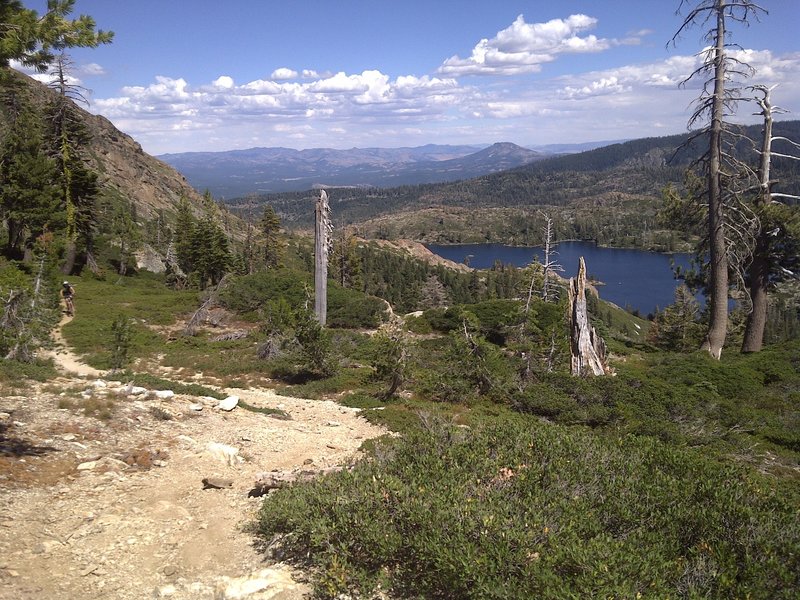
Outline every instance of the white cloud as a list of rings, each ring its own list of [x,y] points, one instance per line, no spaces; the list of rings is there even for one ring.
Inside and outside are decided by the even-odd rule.
[[[632,91],[632,86],[622,84],[616,76],[610,77],[604,77],[594,81],[587,85],[579,87],[566,86],[562,91],[564,96],[571,99],[576,98],[609,94],[618,94]]]
[[[446,60],[439,69],[440,73],[451,75],[511,75],[525,73],[539,72],[543,64],[554,61],[560,54],[573,53],[600,52],[607,49],[615,42],[590,35],[581,38],[580,33],[595,27],[598,19],[577,13],[565,19],[556,19],[543,23],[526,23],[523,15],[519,15],[512,25],[496,34],[493,39],[482,39],[473,49],[470,57],[463,59],[456,55]]]
[[[95,100],[92,108],[135,137],[147,149],[156,153],[196,149],[223,150],[237,147],[293,145],[301,147],[397,146],[430,143],[473,143],[506,140],[528,145],[553,141],[572,142],[677,133],[685,129],[692,101],[698,97],[702,81],[678,87],[699,65],[700,57],[679,55],[662,60],[552,78],[538,77],[535,82],[512,79],[483,79],[479,85],[467,85],[450,75],[402,75],[393,77],[379,70],[325,74],[306,70],[294,80],[261,79],[238,83],[225,74],[208,83],[193,84],[182,78],[156,77],[149,85],[124,87],[116,97]],[[583,51],[603,45],[593,36],[582,35],[580,44],[574,41],[576,28],[589,26],[593,20],[588,18],[553,26],[546,44],[542,33],[535,37],[520,19],[517,27],[483,45],[485,62],[498,72],[511,72],[526,63],[532,68],[535,46],[557,46],[560,52]],[[743,50],[735,57],[746,60],[759,70],[752,83],[783,83],[774,94],[776,104],[800,110],[800,53],[776,56],[768,51]],[[558,55],[542,53],[537,60]],[[740,113],[750,115],[746,106]]]
[[[211,83],[213,87],[225,90],[233,89],[234,85],[234,81],[231,77],[227,76],[221,76]]]
[[[104,67],[96,63],[88,63],[86,64],[78,65],[76,71],[81,74],[85,76],[100,76],[108,74]]]
[[[141,132],[151,135],[158,130],[190,130],[187,117],[199,124],[225,123],[232,127],[247,123],[252,127],[269,126],[278,118],[295,133],[299,123],[313,123],[333,127],[348,121],[361,119],[384,123],[422,117],[434,120],[446,118],[447,114],[468,91],[451,78],[404,76],[393,79],[378,70],[368,70],[358,74],[337,73],[331,76],[307,82],[279,82],[268,80],[257,80],[238,85],[229,76],[222,76],[208,84],[195,87],[182,78],[157,77],[149,86],[133,86],[122,88],[120,97],[100,99],[94,103],[93,110],[102,113],[116,123],[140,123],[128,132],[135,136]],[[134,119],[166,121],[164,127],[146,126]]]
[[[298,72],[294,70],[285,67],[281,67],[273,71],[271,75],[271,79],[276,80],[285,80],[296,79],[298,76]]]

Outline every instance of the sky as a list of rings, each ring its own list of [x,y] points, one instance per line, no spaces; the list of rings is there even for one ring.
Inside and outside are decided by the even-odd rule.
[[[104,116],[154,154],[282,146],[295,149],[418,146],[431,143],[487,145],[496,142],[512,142],[522,146],[619,140],[685,132],[703,80],[681,84],[701,62],[705,30],[697,26],[670,43],[687,9],[678,14],[679,0],[240,0],[77,0],[73,16],[88,14],[96,20],[98,28],[115,32],[113,44],[71,51],[74,82],[87,89],[88,111]],[[732,52],[757,70],[747,84],[779,85],[772,93],[773,103],[788,111],[781,119],[800,119],[800,0],[759,0],[768,13],[746,27],[731,23]],[[744,103],[731,120],[757,123],[755,104]],[[44,13],[47,0],[22,0],[25,6]]]

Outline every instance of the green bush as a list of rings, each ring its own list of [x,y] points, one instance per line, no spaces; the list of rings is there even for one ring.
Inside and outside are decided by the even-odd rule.
[[[228,309],[244,314],[255,314],[268,305],[273,312],[280,302],[287,304],[295,311],[307,303],[309,290],[313,290],[313,279],[310,273],[287,269],[281,269],[235,278],[221,294],[221,301]],[[342,288],[329,280],[327,322],[329,327],[358,328],[375,328],[384,320],[385,302],[373,296],[367,296],[355,290]]]
[[[386,318],[386,302],[373,296],[366,296],[354,290],[340,288],[336,286],[329,286],[328,300],[327,323],[328,327],[351,328],[377,328]]]
[[[332,599],[344,593],[367,597],[378,582],[399,597],[450,598],[772,598],[795,598],[800,585],[800,524],[796,515],[797,495],[775,490],[773,482],[646,438],[602,438],[518,418],[474,431],[432,426],[389,443],[355,468],[276,492],[265,501],[260,514],[260,533],[270,538],[280,535],[282,552],[295,561],[311,560],[316,567],[318,595]]]
[[[274,302],[282,298],[294,309],[305,304],[308,289],[312,289],[313,281],[310,274],[286,269],[280,269],[235,278],[225,288],[220,295],[221,302],[229,309],[243,314],[256,312],[268,302]]]

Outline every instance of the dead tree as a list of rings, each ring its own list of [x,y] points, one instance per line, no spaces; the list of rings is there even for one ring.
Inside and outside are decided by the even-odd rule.
[[[606,361],[606,347],[604,342],[596,332],[589,322],[586,296],[586,269],[584,259],[582,256],[579,260],[579,269],[576,277],[570,278],[569,285],[570,344],[571,354],[571,375],[580,376],[591,375],[598,376],[611,373]]]
[[[543,213],[542,214],[545,220],[544,237],[544,262],[542,263],[543,271],[543,279],[541,295],[543,301],[547,302],[552,299],[552,288],[550,284],[551,276],[556,272],[563,272],[563,268],[558,262],[553,259],[553,256],[558,254],[555,248],[556,244],[553,243],[553,219]],[[535,281],[535,273],[532,273],[525,308],[525,314],[528,314],[533,294]]]
[[[726,202],[730,197],[727,186],[734,173],[726,172],[727,157],[722,142],[726,131],[725,115],[732,113],[739,98],[739,88],[730,86],[732,79],[746,77],[752,74],[753,68],[735,59],[728,50],[732,44],[726,39],[728,21],[746,23],[764,10],[750,0],[682,0],[679,7],[692,6],[672,40],[673,44],[686,30],[695,25],[708,26],[705,37],[710,46],[702,63],[683,83],[698,77],[707,77],[688,127],[707,119],[708,123],[700,132],[708,136],[709,149],[701,159],[707,180],[706,197],[708,207],[707,218],[709,265],[708,289],[709,309],[709,328],[703,348],[719,360],[725,341],[728,321],[729,259],[729,241],[727,237],[729,224]]]
[[[320,197],[316,202],[315,219],[315,314],[320,325],[325,326],[327,309],[327,274],[332,226],[330,216],[330,209],[326,190],[321,190]]]
[[[552,292],[550,282],[554,273],[564,271],[563,267],[553,258],[558,255],[555,242],[553,244],[553,219],[545,214],[544,216],[546,222],[545,229],[545,250],[543,266],[543,274],[542,299],[546,302],[550,301]]]
[[[229,282],[227,273],[220,281],[214,289],[210,291],[207,297],[189,320],[186,325],[183,331],[183,335],[190,337],[196,336],[198,328],[201,324],[209,319],[211,309],[218,305],[219,301],[219,296],[221,292]]]
[[[773,156],[795,160],[800,160],[797,156],[772,152],[772,142],[778,140],[787,142],[796,148],[800,148],[797,143],[782,137],[773,137],[773,115],[785,111],[771,104],[770,93],[774,87],[760,85],[752,87],[754,91],[762,93],[762,97],[756,100],[761,110],[760,114],[764,120],[764,125],[758,173],[759,187],[756,202],[756,211],[761,217],[752,259],[748,269],[749,290],[751,309],[747,319],[741,352],[758,352],[762,349],[764,332],[767,320],[768,300],[768,292],[775,261],[771,255],[773,241],[781,232],[782,224],[774,228],[766,222],[766,212],[773,203],[778,203],[772,197],[782,197],[798,200],[797,196],[772,192],[770,174],[771,160]]]

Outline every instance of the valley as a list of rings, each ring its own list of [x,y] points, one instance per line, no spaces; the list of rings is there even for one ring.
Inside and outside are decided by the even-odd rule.
[[[755,25],[761,8],[749,2],[681,1],[673,46],[695,25],[708,49],[664,58],[659,4],[586,5],[587,14],[562,15],[559,3],[538,7],[535,23],[508,4],[370,3],[237,3],[191,12],[180,3],[93,3],[97,18],[72,14],[76,1],[50,0],[41,13],[29,1],[0,1],[0,598],[235,600],[689,598],[790,600],[800,593],[800,188],[800,121],[786,119],[777,102],[795,102],[798,53],[769,46],[784,37],[776,26],[762,49],[734,46],[723,25]],[[687,119],[675,106],[698,111]]]

